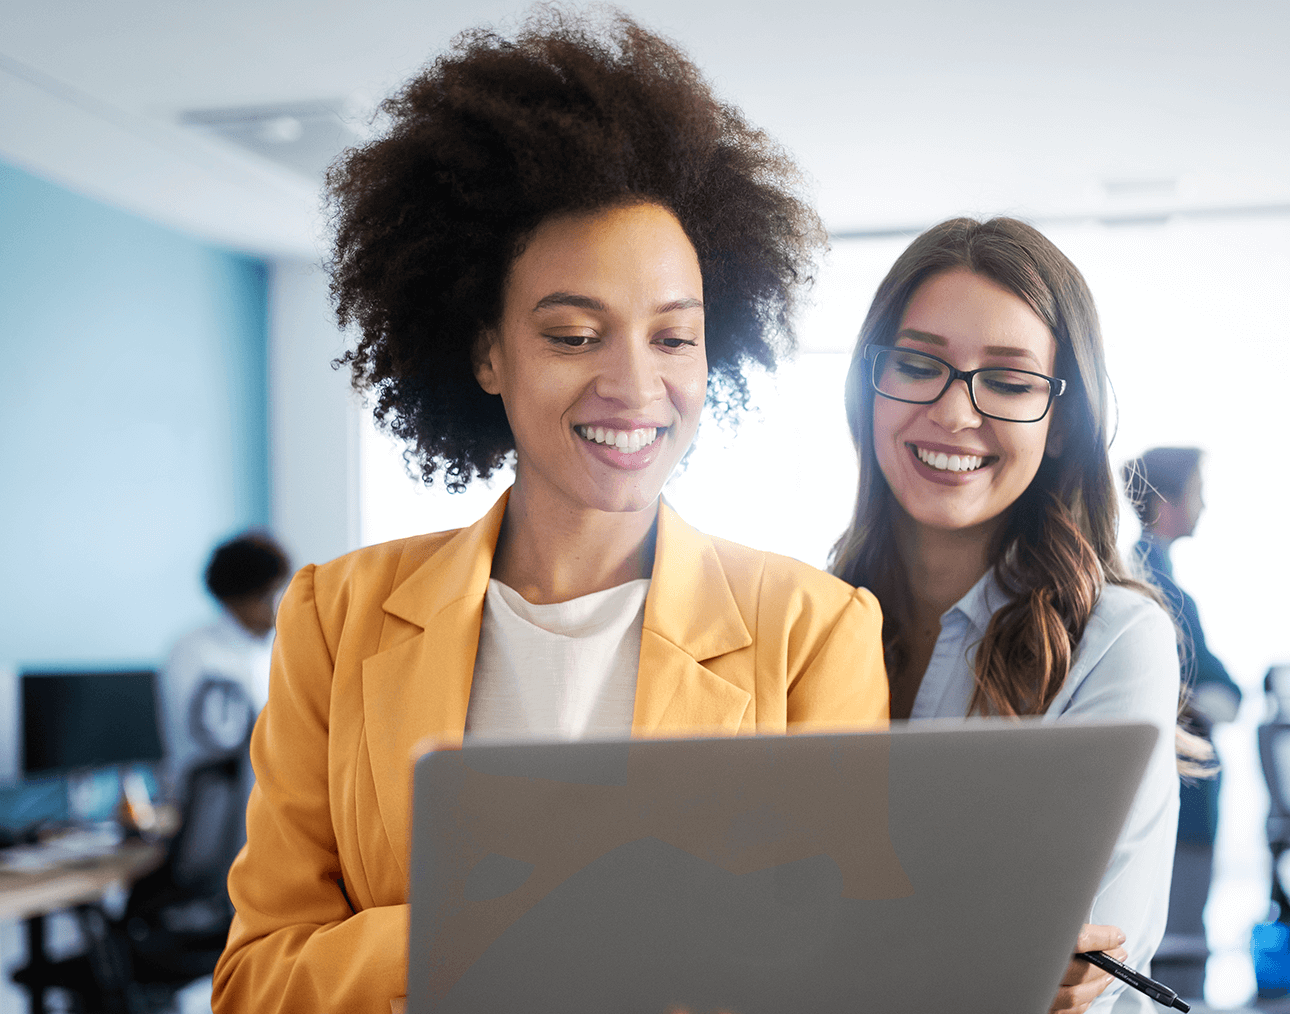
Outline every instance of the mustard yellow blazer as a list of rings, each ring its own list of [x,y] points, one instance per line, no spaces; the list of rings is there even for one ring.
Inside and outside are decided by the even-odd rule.
[[[412,758],[417,742],[427,737],[459,743],[463,734],[486,588],[507,498],[503,497],[485,517],[469,528],[369,547],[296,574],[279,609],[269,700],[254,730],[251,753],[257,781],[247,811],[248,841],[232,868],[228,883],[237,914],[215,976],[213,1004],[218,1012],[390,1012],[392,999],[405,993]],[[645,606],[632,735],[646,737],[703,731],[730,735],[886,725],[889,693],[882,660],[880,608],[872,595],[796,561],[708,537],[687,526],[664,503],[659,512],[655,561]]]

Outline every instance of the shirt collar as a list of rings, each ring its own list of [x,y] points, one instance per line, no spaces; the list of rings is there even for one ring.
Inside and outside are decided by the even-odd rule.
[[[1008,603],[1009,599],[999,584],[992,566],[961,598],[942,615],[941,620],[943,628],[955,613],[962,615],[976,632],[983,634],[986,629],[993,614]]]

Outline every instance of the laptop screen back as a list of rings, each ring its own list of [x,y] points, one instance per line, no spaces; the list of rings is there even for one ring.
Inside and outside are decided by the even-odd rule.
[[[1154,726],[974,722],[855,735],[483,746],[426,755],[418,762],[415,781],[409,1011],[726,1011],[738,1014],[879,1010],[889,1014],[947,1009],[1003,1014],[1047,1009],[1156,738]]]

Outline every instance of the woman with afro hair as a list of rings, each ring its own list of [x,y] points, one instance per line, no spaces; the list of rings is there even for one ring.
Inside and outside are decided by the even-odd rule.
[[[874,597],[800,563],[706,536],[686,526],[659,497],[664,481],[692,443],[704,404],[724,415],[746,405],[745,368],[771,365],[792,346],[791,308],[823,236],[817,217],[796,195],[797,170],[772,142],[717,99],[677,49],[619,15],[606,24],[543,10],[511,39],[484,30],[468,33],[384,105],[389,129],[330,172],[336,234],[332,290],[341,323],[357,329],[358,343],[344,358],[385,428],[406,441],[421,477],[459,490],[514,456],[516,482],[473,527],[370,547],[297,574],[281,605],[269,700],[252,739],[257,785],[248,809],[248,842],[229,876],[236,917],[214,981],[216,1011],[387,1011],[405,989],[411,761],[420,740],[751,734],[884,725],[889,701]]]

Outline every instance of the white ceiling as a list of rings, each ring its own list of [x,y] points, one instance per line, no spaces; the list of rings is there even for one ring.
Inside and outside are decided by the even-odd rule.
[[[1087,0],[1057,4],[1022,0],[906,0],[900,3],[750,0],[740,6],[708,0],[635,0],[624,5],[637,19],[679,41],[726,97],[793,151],[812,178],[826,224],[840,234],[925,225],[953,213],[1013,212],[1038,220],[1147,216],[1180,211],[1290,210],[1290,4],[1285,0]],[[525,7],[499,0],[365,0],[229,0],[208,4],[129,0],[0,0],[0,158],[100,199],[230,246],[262,254],[316,257],[323,218],[316,181],[178,120],[182,111],[322,101],[366,111],[462,29],[484,22],[513,23]]]

